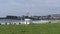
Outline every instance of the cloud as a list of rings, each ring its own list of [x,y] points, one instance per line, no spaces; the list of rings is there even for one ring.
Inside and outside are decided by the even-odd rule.
[[[27,10],[31,12],[32,15],[44,15],[56,13],[60,13],[60,0],[0,0],[0,13],[1,11],[0,16],[13,15],[25,15]],[[46,13],[45,14],[45,12],[46,12]]]

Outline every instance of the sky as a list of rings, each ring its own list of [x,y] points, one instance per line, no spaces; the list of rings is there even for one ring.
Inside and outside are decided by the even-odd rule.
[[[29,10],[29,15],[40,15],[38,16],[43,15],[56,14],[60,14],[60,0],[0,0],[0,17],[3,17],[9,15],[19,16],[26,15],[26,14]]]

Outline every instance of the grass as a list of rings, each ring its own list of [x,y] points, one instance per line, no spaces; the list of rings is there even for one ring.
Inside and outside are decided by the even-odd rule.
[[[60,34],[60,23],[56,23],[54,24],[40,24],[28,25],[0,25],[0,34]]]

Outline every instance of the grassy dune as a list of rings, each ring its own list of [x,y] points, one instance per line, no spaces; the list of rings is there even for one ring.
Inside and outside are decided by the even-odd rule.
[[[60,34],[60,23],[55,23],[57,24],[41,24],[29,25],[0,25],[0,34]]]

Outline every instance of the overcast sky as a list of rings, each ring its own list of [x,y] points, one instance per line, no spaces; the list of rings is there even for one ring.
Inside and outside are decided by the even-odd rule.
[[[42,15],[55,14],[60,14],[60,0],[0,0],[0,17],[8,15],[16,15],[17,16],[26,15],[26,12],[29,11],[30,13],[30,15]]]

